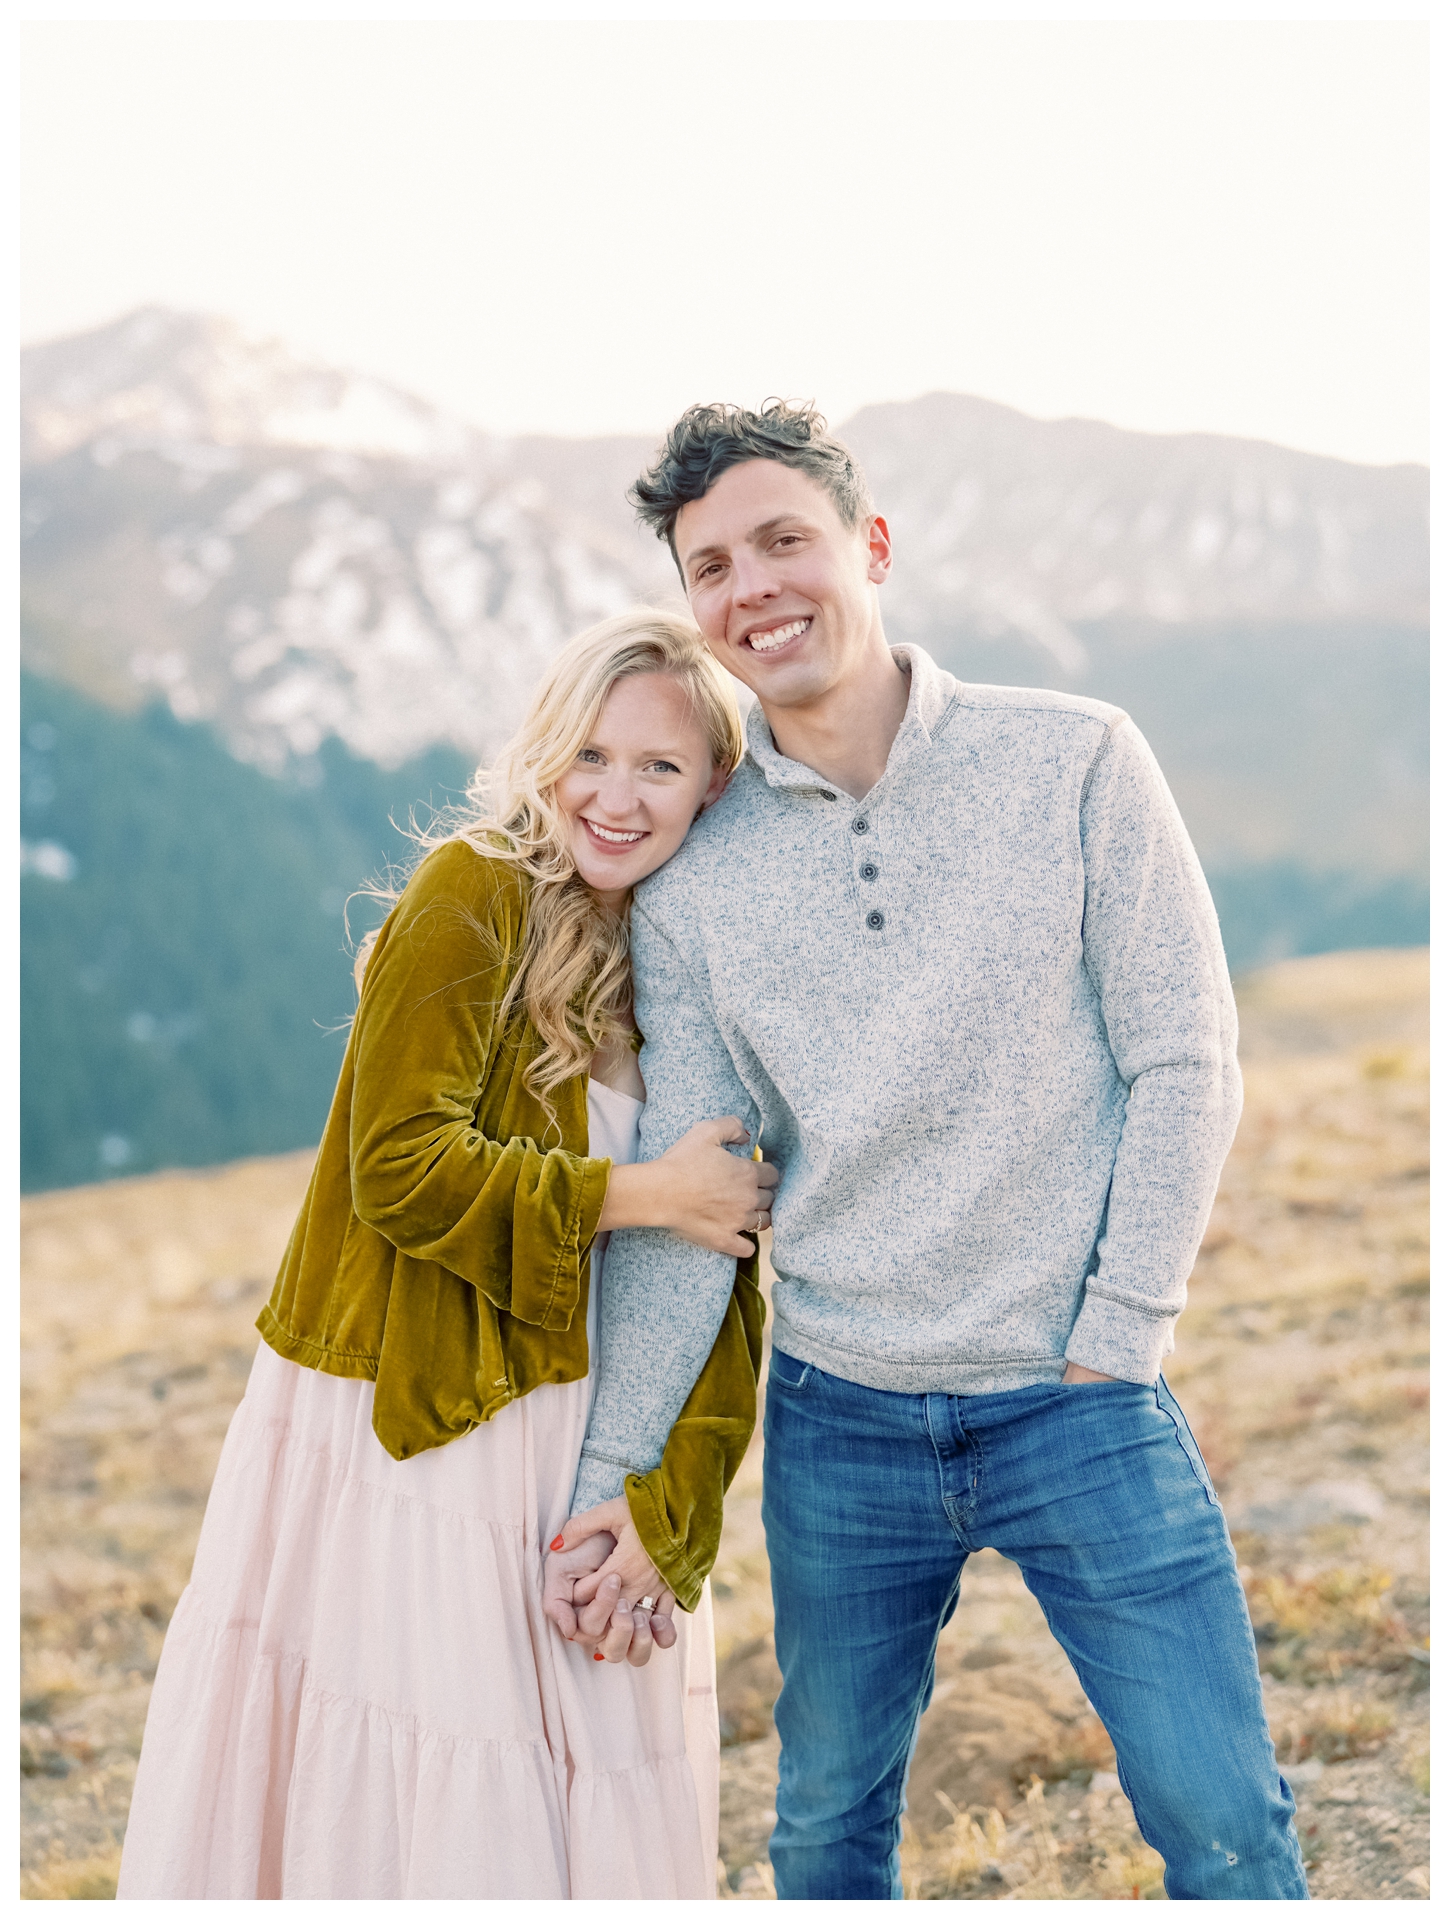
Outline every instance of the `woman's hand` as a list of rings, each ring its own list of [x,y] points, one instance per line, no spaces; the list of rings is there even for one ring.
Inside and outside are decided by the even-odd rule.
[[[744,1234],[762,1232],[768,1226],[779,1172],[765,1162],[747,1159],[727,1151],[728,1146],[748,1143],[750,1135],[738,1118],[724,1117],[697,1123],[656,1161],[613,1169],[598,1229],[601,1233],[628,1226],[663,1226],[711,1252],[745,1258],[754,1250]]]
[[[768,1225],[779,1173],[773,1166],[728,1152],[728,1145],[749,1143],[749,1133],[737,1118],[727,1117],[697,1123],[654,1164],[661,1178],[668,1180],[672,1216],[667,1223],[683,1237],[712,1251],[747,1258],[754,1250],[743,1234],[762,1232]]]
[[[579,1639],[576,1588],[581,1577],[598,1571],[613,1552],[616,1542],[612,1533],[599,1531],[587,1536],[576,1536],[567,1551],[563,1548],[563,1535],[559,1536],[545,1555],[544,1578],[544,1612],[566,1640]]]
[[[594,1647],[596,1658],[615,1663],[626,1658],[632,1666],[646,1665],[655,1646],[671,1647],[678,1636],[671,1617],[676,1600],[657,1572],[641,1542],[625,1497],[619,1496],[569,1520],[558,1537],[549,1557],[569,1563],[577,1553],[596,1551],[594,1543],[607,1538],[614,1543],[612,1552],[591,1571],[574,1580],[571,1611],[577,1609],[577,1631],[565,1636]],[[655,1602],[652,1611],[636,1605],[643,1598]],[[546,1592],[551,1579],[546,1571]]]

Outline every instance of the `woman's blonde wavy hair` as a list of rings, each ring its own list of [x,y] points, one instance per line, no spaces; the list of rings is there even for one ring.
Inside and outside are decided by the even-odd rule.
[[[743,733],[733,682],[711,655],[692,621],[667,611],[639,606],[595,625],[567,644],[543,676],[522,724],[490,767],[481,767],[470,782],[464,802],[415,836],[422,853],[461,838],[487,857],[516,865],[532,882],[523,949],[497,1015],[501,1023],[522,1009],[544,1042],[525,1079],[546,1106],[553,1091],[586,1068],[599,1047],[632,1036],[628,909],[617,917],[602,906],[578,873],[569,850],[569,828],[555,796],[558,783],[591,737],[608,694],[621,679],[642,673],[667,673],[684,686],[708,740],[713,765],[734,771],[744,751]],[[360,942],[353,974],[360,992],[375,933]],[[390,905],[401,889],[381,883],[364,891]]]

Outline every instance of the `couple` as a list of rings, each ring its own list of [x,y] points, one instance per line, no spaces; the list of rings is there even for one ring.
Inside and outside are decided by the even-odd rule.
[[[1265,1723],[1252,1636],[1221,1511],[1193,1438],[1159,1371],[1240,1109],[1234,1008],[1210,896],[1161,774],[1121,711],[1051,692],[958,684],[915,647],[888,647],[876,600],[892,551],[856,463],[813,412],[692,408],[634,491],[639,513],[670,544],[696,624],[646,610],[604,623],[564,651],[462,826],[429,850],[360,965],[361,1001],[311,1186],[286,1255],[159,1671],[137,1782],[119,1897],[288,1898],[711,1897],[715,1890],[717,1735],[708,1585],[726,1490],[752,1432],[763,1320],[754,1238],[774,1217],[774,1328],[765,1424],[765,1510],[783,1691],[774,1877],[780,1898],[900,1898],[897,1841],[908,1760],[967,1555],[990,1546],[1017,1561],[1115,1742],[1121,1781],[1175,1898],[1307,1898],[1292,1812]],[[729,674],[758,696],[743,743]]]

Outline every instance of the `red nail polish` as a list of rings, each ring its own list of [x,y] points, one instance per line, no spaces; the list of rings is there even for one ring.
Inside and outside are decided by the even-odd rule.
[[[604,1657],[602,1654],[596,1651],[593,1656],[595,1661],[603,1661]]]
[[[550,1544],[551,1550],[557,1550],[563,1547],[564,1543],[562,1534],[559,1534]]]

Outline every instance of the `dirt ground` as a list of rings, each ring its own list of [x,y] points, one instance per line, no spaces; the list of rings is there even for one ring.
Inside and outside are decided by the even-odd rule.
[[[1316,1898],[1428,1898],[1428,956],[1385,952],[1286,962],[1240,984],[1247,1105],[1166,1372],[1195,1429],[1229,1515],[1260,1647],[1270,1721],[1299,1804],[1299,1826]],[[306,1154],[32,1197],[23,1203],[23,1470],[22,1895],[32,1898],[111,1898],[148,1693],[166,1623],[185,1580],[218,1450],[256,1346],[252,1328],[307,1178]],[[969,1561],[910,1778],[905,1870],[909,1898],[1162,1898],[1161,1861],[1141,1840],[1115,1779],[1112,1749],[1012,1563],[987,1553]],[[773,1817],[775,1672],[756,1442],[732,1493],[715,1588],[723,1743],[721,1895],[772,1898],[766,1850]]]

